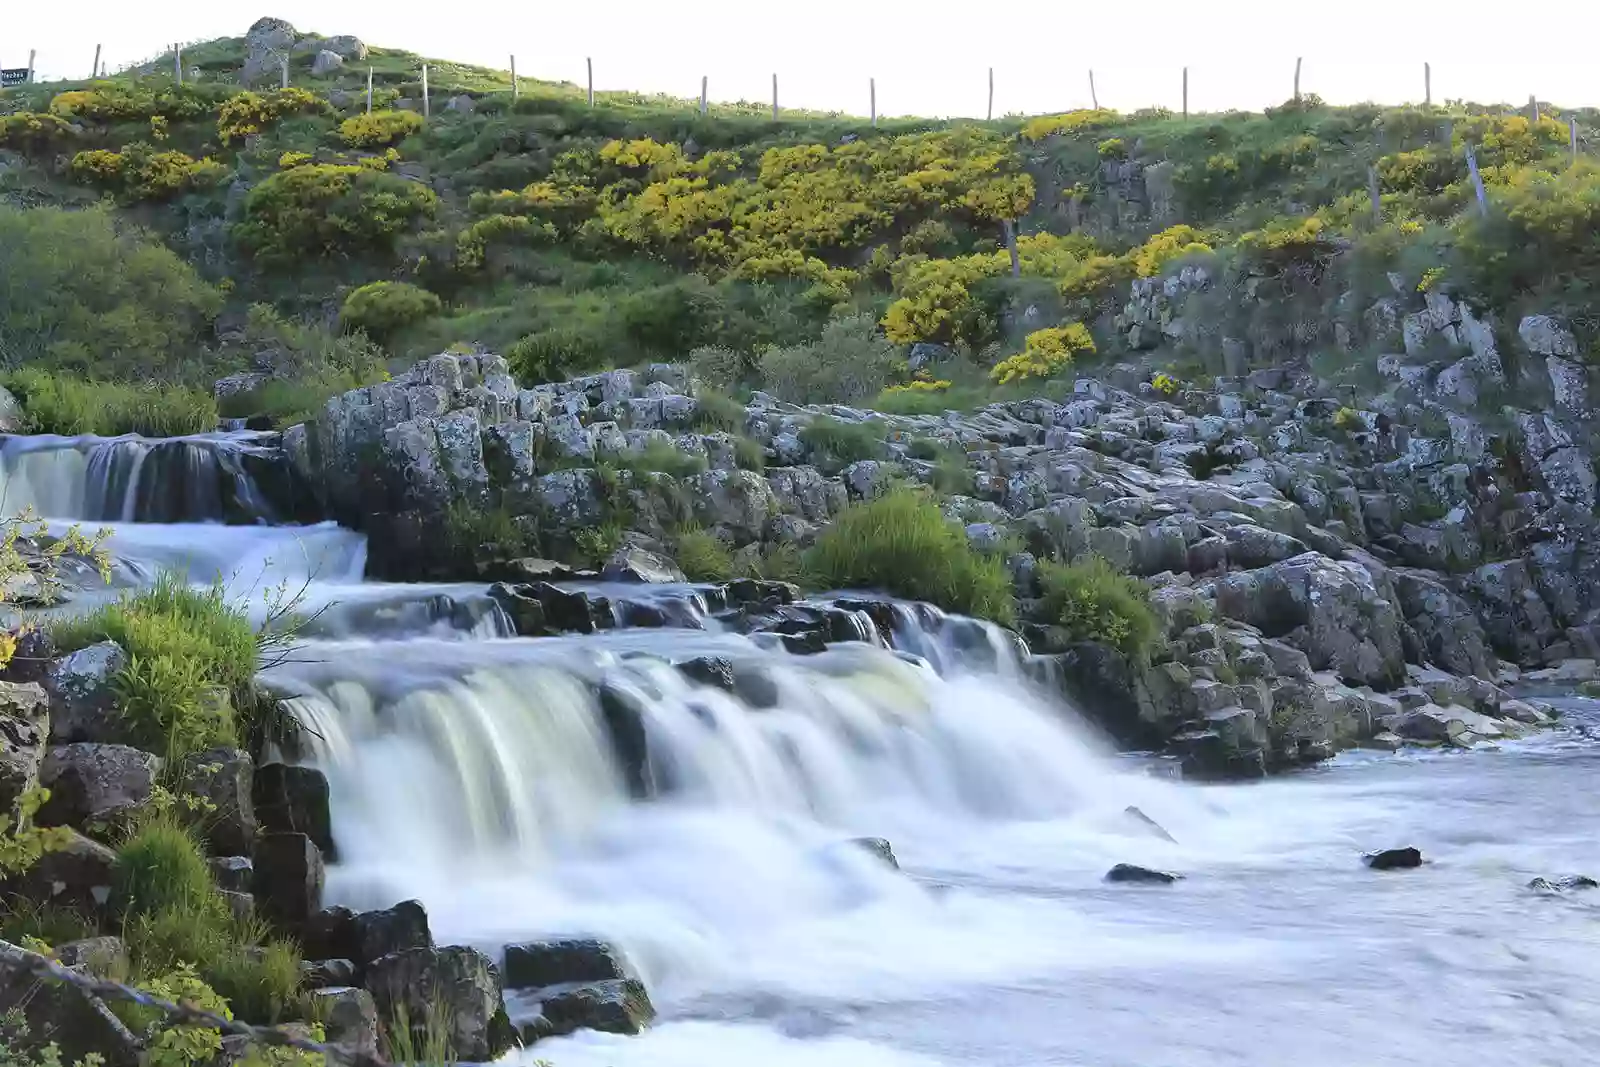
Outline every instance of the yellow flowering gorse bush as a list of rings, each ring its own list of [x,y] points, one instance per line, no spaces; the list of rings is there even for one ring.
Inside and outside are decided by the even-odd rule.
[[[1064,326],[1048,328],[1033,332],[1026,338],[1024,351],[997,364],[991,372],[991,376],[998,384],[1053,378],[1065,372],[1071,367],[1076,353],[1095,353],[1096,346],[1086,327],[1080,323],[1070,323]]]

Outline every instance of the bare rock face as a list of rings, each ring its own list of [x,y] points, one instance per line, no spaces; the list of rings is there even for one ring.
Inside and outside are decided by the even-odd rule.
[[[20,796],[37,785],[49,728],[48,697],[39,685],[0,682],[0,813],[9,812]]]
[[[116,674],[127,665],[127,655],[119,645],[108,641],[86,647],[55,660],[47,669],[44,685],[51,698],[50,741],[59,744],[87,741],[115,741],[119,731],[114,686]]]
[[[162,761],[152,754],[124,745],[80,743],[51,748],[41,766],[40,783],[51,790],[50,799],[39,813],[38,818],[41,825],[69,825],[82,828],[109,825],[131,814],[150,800]]]
[[[367,969],[366,988],[373,995],[380,1018],[391,1023],[403,1013],[419,1036],[427,1030],[431,1020],[446,1025],[453,1054],[464,1061],[487,1062],[504,1052],[512,1042],[511,1027],[506,1017],[498,970],[484,954],[467,947],[413,948],[381,957]]]

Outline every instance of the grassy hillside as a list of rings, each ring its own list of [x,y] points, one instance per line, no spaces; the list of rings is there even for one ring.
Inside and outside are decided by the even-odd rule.
[[[1337,292],[1439,287],[1507,317],[1529,308],[1567,312],[1590,344],[1600,170],[1570,154],[1568,116],[1546,106],[1538,118],[1498,108],[1326,108],[1312,97],[1260,115],[1089,112],[989,123],[888,122],[720,105],[702,117],[693,101],[603,93],[591,109],[580,88],[523,79],[514,101],[506,73],[429,60],[432,115],[421,117],[420,57],[381,49],[323,78],[312,77],[310,54],[294,58],[291,89],[246,92],[232,82],[247,53],[242,37],[186,49],[199,83],[174,86],[167,59],[102,82],[23,87],[0,95],[1,360],[8,368],[208,387],[219,374],[258,367],[272,380],[226,403],[228,413],[293,418],[329,393],[381,375],[386,364],[465,343],[504,352],[527,381],[693,353],[704,376],[730,389],[780,382],[795,399],[875,400],[904,409],[975,403],[1070,373],[1075,362],[1126,355],[1128,337],[1115,318],[1133,282],[1194,261],[1213,277],[1256,281],[1326,318]],[[955,354],[916,379],[904,357],[921,341]],[[1489,211],[1480,211],[1466,162],[1471,149],[1485,184]],[[366,115],[366,67],[374,68],[376,113]],[[1289,354],[1317,355],[1317,338]]]

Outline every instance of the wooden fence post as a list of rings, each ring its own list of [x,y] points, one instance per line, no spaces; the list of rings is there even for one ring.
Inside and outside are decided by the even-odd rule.
[[[1572,161],[1575,166],[1578,161],[1578,126],[1576,117],[1569,118],[1569,132]]]
[[[703,74],[700,94],[699,109],[699,114],[704,117],[707,114],[708,106],[708,76]]]
[[[1374,223],[1381,224],[1382,218],[1380,185],[1377,171],[1375,165],[1368,165],[1368,184]]]
[[[35,63],[36,55],[36,50],[30,49],[29,55],[27,79],[27,83],[31,85],[34,80]]]
[[[97,44],[91,73],[91,78],[98,78],[101,58],[102,45]]]
[[[1531,122],[1536,123],[1540,120],[1540,111],[1536,96],[1535,94],[1530,94],[1529,101],[1529,117]]]
[[[174,59],[175,79],[177,84],[181,86],[183,83],[182,60],[181,46],[175,43],[174,46]]]
[[[1425,89],[1425,106],[1431,107],[1432,103],[1431,94],[1431,63],[1425,62],[1424,65]]]
[[[516,59],[514,54],[509,57],[510,63],[510,71],[512,92],[514,103],[519,99],[519,85],[516,67]]]
[[[1182,114],[1184,119],[1189,118],[1189,70],[1184,66],[1182,78]]]
[[[289,87],[289,56],[286,54],[280,57],[281,75],[281,88],[286,89]]]
[[[778,121],[779,117],[778,78],[777,73],[773,73],[772,78],[772,118],[774,122]]]
[[[1089,85],[1091,92],[1091,97],[1092,105],[1095,110],[1099,110],[1094,73],[1091,68],[1089,71]]]
[[[374,68],[369,66],[367,82],[366,105],[366,113],[371,114],[373,110],[374,82]]]
[[[431,107],[429,87],[428,66],[424,63],[421,69],[421,81],[423,112],[425,118],[431,117]]]
[[[992,121],[993,113],[994,89],[994,71],[992,66],[988,68],[988,101],[986,119]]]
[[[1468,146],[1466,154],[1470,174],[1473,181],[1481,216],[1488,217],[1489,209],[1485,187],[1480,174],[1473,146]]]
[[[877,124],[876,93],[875,78],[869,78],[869,100],[871,124],[875,128]]]
[[[594,108],[594,91],[593,68],[592,57],[586,57],[587,77],[587,103],[590,108]]]
[[[1293,90],[1293,100],[1297,103],[1301,101],[1301,93],[1300,86],[1303,57],[1297,57],[1294,77]]]

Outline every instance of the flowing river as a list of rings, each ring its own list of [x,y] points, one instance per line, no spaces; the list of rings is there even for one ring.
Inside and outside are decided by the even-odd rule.
[[[305,586],[305,606],[322,610],[302,643],[266,677],[293,697],[314,761],[330,776],[338,861],[329,868],[329,900],[367,909],[420,898],[439,943],[474,944],[495,957],[504,943],[550,934],[596,934],[620,944],[648,984],[661,1018],[637,1039],[583,1033],[513,1055],[566,1067],[782,1067],[787,1064],[1153,1067],[1582,1064],[1600,1044],[1600,892],[1538,893],[1530,878],[1600,872],[1600,747],[1589,738],[1600,704],[1567,696],[1565,727],[1530,740],[1466,753],[1347,754],[1313,771],[1254,785],[1191,787],[1155,774],[1149,760],[1114,754],[1067,707],[1032,687],[1006,641],[905,608],[892,647],[852,642],[803,658],[716,630],[694,588],[649,588],[698,628],[621,629],[586,637],[518,639],[481,586],[362,584],[363,539],[333,526],[284,527],[248,464],[252,438],[217,437],[162,444],[12,438],[3,448],[5,511],[31,504],[57,522],[111,523],[117,582],[125,588],[177,567],[199,582],[221,578],[260,612],[263,589]],[[734,694],[688,681],[671,662],[718,655],[760,683]],[[1377,873],[1360,864],[1363,850],[1414,844],[1429,860],[1421,870]],[[1118,861],[1184,874],[1173,886],[1107,885],[1101,878]],[[617,750],[619,707],[643,727],[649,765],[630,767]],[[848,838],[889,838],[904,870],[899,874]],[[1133,804],[1167,830],[1170,842],[1125,812]]]

